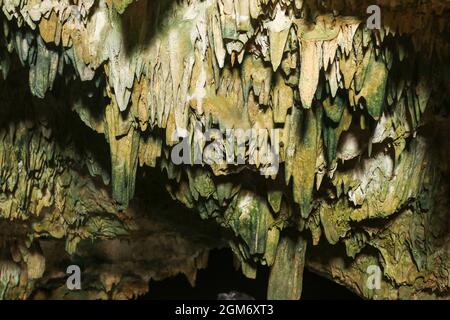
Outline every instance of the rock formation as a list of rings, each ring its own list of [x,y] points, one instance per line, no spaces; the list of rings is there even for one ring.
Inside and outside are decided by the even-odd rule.
[[[449,58],[450,0],[380,0],[381,29],[367,28],[367,8],[375,3],[357,0],[57,0],[0,0],[0,140],[0,299],[52,298],[127,299],[146,293],[149,279],[161,279],[182,272],[194,284],[197,270],[206,267],[209,249],[230,246],[245,276],[255,278],[258,263],[271,267],[267,296],[271,299],[300,299],[304,267],[344,285],[366,299],[448,299],[450,295],[450,165]],[[66,288],[66,266],[75,263],[83,268],[83,290],[71,291]],[[381,269],[381,285],[375,289],[367,285],[370,267]],[[181,140],[186,144],[181,157],[190,161],[173,161]],[[217,150],[226,155],[226,161],[210,161]],[[204,138],[206,131],[215,133],[215,139]]]

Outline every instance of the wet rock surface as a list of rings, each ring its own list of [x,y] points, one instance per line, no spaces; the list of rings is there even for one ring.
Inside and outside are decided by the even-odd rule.
[[[0,299],[52,298],[127,299],[147,293],[149,279],[161,279],[183,272],[194,285],[197,270],[206,267],[209,249],[230,246],[244,275],[255,279],[259,263],[271,267],[267,297],[274,299],[300,299],[303,271],[306,267],[345,286],[362,297],[373,299],[448,299],[450,283],[449,186],[449,98],[449,1],[381,1],[382,28],[369,30],[366,26],[367,1],[229,0],[186,1],[46,0],[22,1],[0,0],[0,141]],[[65,284],[67,264],[83,265],[83,290],[69,291]],[[172,151],[180,142],[179,130],[186,133],[192,163],[174,164]],[[382,271],[381,286],[376,291],[367,287],[367,269],[373,265]],[[219,148],[233,161],[214,163],[203,161],[193,164]],[[234,128],[234,139],[207,140],[202,132],[210,129],[223,136]],[[264,133],[251,140],[251,129]],[[268,170],[277,161],[277,170]],[[272,158],[269,149],[279,156]]]

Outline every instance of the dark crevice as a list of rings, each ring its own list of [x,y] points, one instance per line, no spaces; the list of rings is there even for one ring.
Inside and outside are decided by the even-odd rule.
[[[149,292],[140,299],[157,300],[177,299],[196,300],[202,299],[213,300],[217,299],[218,293],[227,293],[231,291],[235,291],[249,295],[258,300],[266,300],[267,285],[270,272],[268,267],[258,266],[257,278],[254,280],[246,278],[240,270],[233,269],[233,259],[231,251],[227,249],[211,251],[207,268],[198,272],[196,286],[192,287],[185,276],[180,274],[175,277],[160,281],[155,281],[151,280],[149,284]],[[302,298],[304,300],[329,300],[333,299],[346,300],[359,300],[359,297],[344,287],[314,273],[306,269],[304,271]]]

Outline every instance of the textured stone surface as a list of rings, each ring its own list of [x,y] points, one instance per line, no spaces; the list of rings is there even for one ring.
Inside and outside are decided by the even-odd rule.
[[[182,272],[194,283],[196,268],[204,267],[207,250],[227,243],[236,255],[245,275],[254,279],[259,262],[272,267],[268,293],[269,298],[300,298],[303,266],[325,275],[367,298],[448,298],[450,285],[448,185],[450,146],[447,138],[450,131],[448,100],[449,82],[449,1],[379,1],[382,11],[382,30],[368,30],[365,25],[367,1],[234,0],[146,1],[87,0],[71,1],[1,1],[0,64],[0,125],[0,246],[0,298],[54,297],[129,298],[146,292],[148,280]],[[196,145],[206,150],[209,144],[196,129],[200,122],[202,129],[279,129],[281,142],[274,147],[281,153],[278,173],[263,171],[265,143],[278,141],[270,134],[246,151],[243,164],[174,165],[170,157],[176,129],[186,129],[190,138],[193,158],[198,152]],[[202,218],[221,227],[223,234],[219,240],[194,222],[191,229],[178,231],[180,222],[174,214],[166,225],[150,224],[143,219],[153,204],[147,201],[156,184],[146,184],[153,175],[173,198]],[[88,272],[92,289],[67,293],[63,281],[54,286],[52,281],[63,277],[51,252],[53,247],[69,258],[95,262],[99,267]],[[367,266],[379,265],[383,276],[380,291],[366,288]],[[100,267],[109,259],[115,267],[111,274]],[[236,156],[240,155],[235,140],[226,149]],[[160,243],[167,244],[168,255],[157,254]],[[141,252],[142,260],[129,256],[129,251]],[[177,234],[172,238],[164,238],[169,227]],[[141,263],[148,260],[160,261],[150,266]],[[177,243],[182,242],[183,252],[177,251]],[[168,263],[167,272],[157,265]],[[153,230],[154,236],[139,235]]]

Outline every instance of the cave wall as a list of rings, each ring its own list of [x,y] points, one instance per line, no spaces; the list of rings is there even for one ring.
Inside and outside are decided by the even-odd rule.
[[[64,1],[0,1],[2,11],[0,37],[1,101],[0,213],[2,249],[0,283],[0,298],[56,297],[129,298],[146,292],[148,280],[184,272],[194,284],[196,269],[206,266],[207,250],[227,244],[233,250],[246,277],[255,278],[258,263],[271,266],[268,299],[299,299],[304,266],[338,282],[366,298],[448,298],[450,285],[448,185],[449,127],[448,91],[449,57],[449,1],[380,1],[383,28],[371,30],[366,27],[368,1],[211,0],[169,1],[94,0]],[[212,225],[199,233],[197,222],[186,230],[178,230],[180,222],[173,216],[167,224],[175,229],[175,239],[165,239],[166,226],[153,227],[155,201],[147,201],[155,186],[145,181],[154,179],[174,199]],[[96,260],[105,272],[90,270],[91,288],[80,293],[67,292],[53,250],[73,260]],[[383,273],[381,290],[370,290],[366,284],[368,266],[379,266]],[[190,163],[174,164],[172,153],[181,140],[189,142]],[[194,162],[212,156],[215,149],[225,150],[234,163]],[[202,133],[208,129],[224,136],[229,129],[236,129],[237,139],[208,141]],[[156,249],[141,259],[126,255],[126,250]],[[253,129],[266,133],[254,139],[244,131]],[[141,264],[141,260],[168,264],[166,273],[156,264]],[[219,226],[223,236],[213,237],[209,229]],[[152,235],[148,241],[142,241],[143,233]],[[177,241],[187,250],[176,251]],[[159,250],[166,250],[170,253],[158,257]],[[187,137],[178,136],[182,128]],[[248,148],[242,151],[240,141]]]

